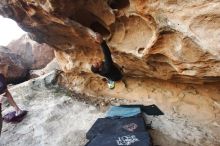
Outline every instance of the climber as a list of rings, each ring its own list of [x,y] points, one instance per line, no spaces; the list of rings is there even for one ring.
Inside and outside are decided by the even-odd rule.
[[[11,94],[7,88],[7,82],[6,84],[5,74],[4,76],[1,72],[0,74],[0,111],[1,109],[2,99],[3,97],[7,97],[8,102],[14,107],[15,111],[13,112],[11,112],[7,114],[3,117],[4,121],[9,122],[20,122],[27,113],[27,111],[23,110],[20,109],[14,100]],[[1,110],[0,112],[0,135],[1,133],[2,123],[2,119]]]
[[[103,61],[100,59],[95,59],[93,63],[92,62],[91,71],[94,73],[96,73],[107,78],[108,87],[111,89],[114,89],[115,85],[115,81],[118,81],[122,79],[122,73],[120,69],[114,63],[112,59],[110,50],[107,44],[106,43],[98,33],[95,40],[97,44],[98,43],[102,45],[101,46],[104,56],[104,61]]]

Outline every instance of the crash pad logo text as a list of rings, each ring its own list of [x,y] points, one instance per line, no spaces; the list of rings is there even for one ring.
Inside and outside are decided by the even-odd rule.
[[[127,146],[132,144],[140,140],[138,138],[137,139],[135,135],[128,135],[126,136],[118,137],[118,140],[116,140],[117,144],[121,146],[126,145],[127,145]]]

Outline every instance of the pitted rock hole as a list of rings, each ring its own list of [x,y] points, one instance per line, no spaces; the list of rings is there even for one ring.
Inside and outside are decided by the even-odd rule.
[[[102,34],[103,37],[108,37],[110,35],[110,31],[109,33],[108,29],[105,28],[102,24],[97,21],[95,22],[93,22],[90,26],[90,28],[94,31],[99,33]]]
[[[130,6],[130,4],[129,0],[109,0],[108,2],[109,6],[113,9],[122,9]]]
[[[100,33],[103,37],[108,37],[110,34],[109,30],[107,28],[102,20],[101,20],[96,16],[90,12],[84,9],[81,9],[79,10],[70,18],[89,28],[96,32]]]
[[[139,48],[138,51],[139,54],[142,54],[144,50],[144,48]]]
[[[151,27],[152,23],[150,23],[145,20],[141,17],[139,16],[133,15],[129,17],[121,17],[112,27],[112,36],[110,42],[111,46],[123,52],[130,53],[131,53],[136,56],[140,57],[143,55],[144,49],[148,46],[152,39],[154,35],[154,30],[151,29],[155,27]]]
[[[199,41],[202,42],[203,46],[205,46],[210,53],[217,56],[219,53],[220,43],[220,26],[219,28],[220,20],[220,15],[218,14],[205,14],[207,15],[202,15],[195,17],[191,24],[189,26],[192,32],[195,33],[196,36]],[[207,31],[204,31],[205,30]]]

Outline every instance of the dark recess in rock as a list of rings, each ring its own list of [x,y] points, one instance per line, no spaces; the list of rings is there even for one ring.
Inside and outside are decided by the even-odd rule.
[[[130,4],[129,0],[109,0],[108,2],[109,6],[113,9],[122,9],[128,7]]]
[[[110,33],[109,31],[104,24],[105,23],[101,21],[103,20],[101,20],[96,16],[92,13],[87,10],[83,9],[79,9],[72,17],[71,15],[71,19],[72,19],[89,28],[96,32],[100,33],[102,36],[107,37],[111,34]]]

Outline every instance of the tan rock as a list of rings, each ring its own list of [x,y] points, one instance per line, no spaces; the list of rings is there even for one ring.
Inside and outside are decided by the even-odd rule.
[[[7,75],[6,78],[8,82],[8,83],[13,82],[20,82],[26,79],[26,78],[28,74],[28,70],[24,64],[24,62],[20,56],[13,53],[8,49],[5,47],[0,47],[0,72],[4,74],[5,75]]]
[[[28,35],[23,35],[22,37],[17,40],[12,41],[7,47],[14,53],[15,53],[21,56],[25,62],[25,65],[30,69],[40,69],[45,67],[54,57],[54,53],[53,48],[52,48],[46,44],[40,44],[32,40],[31,39]]]
[[[142,0],[132,1],[125,0],[119,1],[104,1],[100,0],[96,1],[71,1],[67,0],[53,1],[29,1],[23,0],[21,1],[14,1],[9,4],[4,1],[1,2],[1,14],[15,19],[20,25],[24,29],[32,34],[37,41],[46,43],[61,51],[66,51],[67,55],[62,57],[69,62],[74,62],[74,65],[69,64],[66,70],[68,72],[82,66],[87,66],[96,51],[100,51],[98,45],[94,42],[95,36],[94,31],[101,33],[107,40],[112,49],[114,59],[118,64],[124,68],[126,74],[130,76],[140,76],[144,78],[149,77],[157,78],[165,80],[173,80],[179,82],[195,83],[212,82],[216,82],[220,81],[220,60],[219,56],[220,52],[219,39],[220,28],[218,30],[219,22],[220,3],[217,1],[195,1],[191,2],[185,1],[140,1]],[[75,52],[81,54],[79,58],[73,58]],[[60,63],[61,67],[65,68],[66,64]],[[139,65],[134,67],[134,62]],[[82,62],[83,58],[87,58]]]
[[[41,76],[55,70],[60,70],[59,66],[55,57],[51,62],[47,64],[45,68],[37,70],[31,70],[30,73],[30,78],[33,78]]]
[[[61,69],[65,72],[60,80],[68,88],[78,92],[96,96],[106,96],[136,100],[144,104],[157,104],[166,114],[164,117],[156,119],[156,129],[165,133],[176,139],[181,140],[192,145],[219,145],[219,114],[220,110],[218,106],[220,99],[220,89],[219,85],[220,81],[220,48],[219,44],[220,24],[220,2],[216,0],[195,0],[191,1],[185,0],[180,1],[174,0],[155,0],[151,1],[147,0],[111,0],[107,1],[99,0],[83,0],[79,1],[63,0],[52,1],[32,0],[16,0],[12,1],[2,0],[0,3],[0,14],[13,19],[17,21],[20,26],[27,31],[39,42],[46,43],[55,48],[55,55]],[[94,57],[103,57],[99,44],[95,43],[96,32],[100,33],[106,40],[111,49],[113,59],[118,65],[122,67],[128,87],[122,82],[117,83],[115,90],[109,90],[105,82],[99,76],[92,74],[90,70],[91,62]],[[194,85],[203,83],[203,85]]]
[[[115,98],[126,99],[130,101],[137,101],[132,104],[141,104],[148,105],[155,104],[164,112],[165,116],[153,117],[147,117],[150,123],[152,120],[153,129],[161,132],[177,140],[187,143],[186,145],[196,145],[194,146],[212,145],[216,146],[220,144],[220,142],[218,138],[220,133],[219,121],[220,115],[220,107],[218,106],[220,102],[220,84],[209,84],[203,85],[187,84],[173,83],[165,81],[153,79],[134,78],[126,77],[125,80],[128,86],[126,87],[122,81],[116,83],[116,86],[114,90],[108,89],[106,82],[102,80],[102,78],[92,74],[82,72],[78,74],[70,73],[63,74],[60,79],[60,83],[70,89],[79,93],[90,95],[97,97],[103,96],[107,99],[113,97]],[[161,140],[159,136],[155,141],[155,143]],[[164,141],[162,145],[167,144]],[[115,104],[113,101],[111,104]]]

